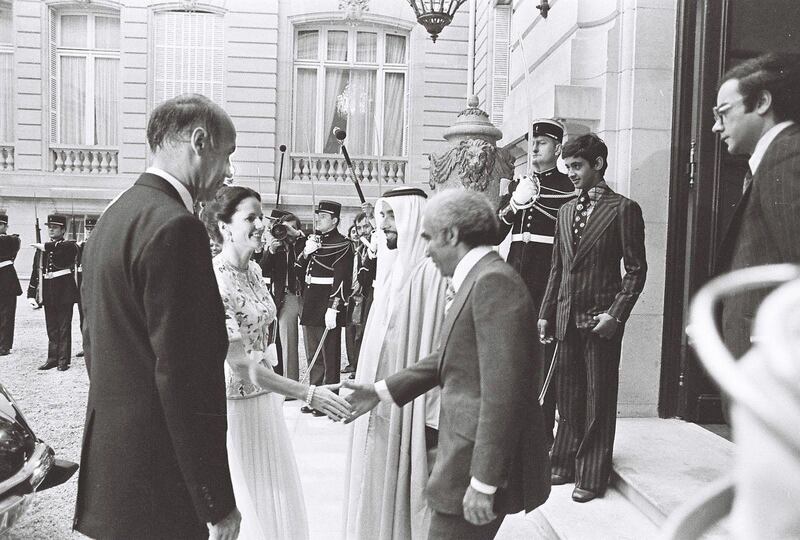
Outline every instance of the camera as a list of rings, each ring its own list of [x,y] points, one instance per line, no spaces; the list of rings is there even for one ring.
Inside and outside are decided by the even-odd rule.
[[[287,239],[288,235],[288,227],[284,223],[280,222],[276,222],[271,226],[270,231],[271,236],[276,240],[283,241]]]

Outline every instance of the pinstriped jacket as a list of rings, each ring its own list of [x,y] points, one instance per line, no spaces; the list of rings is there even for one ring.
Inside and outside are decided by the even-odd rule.
[[[555,337],[563,341],[570,319],[579,328],[592,328],[595,324],[592,317],[605,312],[624,324],[644,286],[647,269],[644,240],[644,225],[641,208],[637,203],[607,188],[592,211],[577,249],[573,251],[571,223],[574,219],[577,201],[573,200],[563,205],[559,211],[555,234],[551,269],[539,316],[552,325],[555,321]],[[620,274],[620,261],[624,262],[625,274]]]

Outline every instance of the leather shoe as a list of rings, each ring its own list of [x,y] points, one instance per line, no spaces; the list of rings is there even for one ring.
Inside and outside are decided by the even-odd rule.
[[[300,408],[301,413],[309,414],[312,413],[313,409],[308,406],[304,406]]]
[[[58,366],[58,371],[65,371],[69,369],[70,368],[70,364],[63,364]]]
[[[49,370],[57,367],[59,362],[55,361],[49,361],[44,364],[38,367],[38,370]]]
[[[576,502],[583,503],[588,502],[598,497],[598,494],[592,491],[577,487],[576,487],[572,494],[572,499]]]
[[[340,373],[351,373],[355,371],[355,370],[352,366],[348,364],[342,369],[341,369]]]
[[[322,412],[315,409],[311,409],[313,410],[311,412],[312,416],[317,417],[325,416],[325,413]]]
[[[0,349],[0,356],[10,355],[10,350],[8,349]]]
[[[551,475],[551,485],[562,485],[573,482],[573,479],[569,478],[569,477],[553,473]]]
[[[84,357],[84,351],[82,350],[75,355],[79,358]]]

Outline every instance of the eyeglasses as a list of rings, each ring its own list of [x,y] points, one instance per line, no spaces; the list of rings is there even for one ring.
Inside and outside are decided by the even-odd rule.
[[[716,124],[717,122],[722,127],[724,127],[724,119],[726,115],[733,106],[738,103],[742,102],[744,98],[743,97],[733,101],[716,106],[712,108],[712,113]]]

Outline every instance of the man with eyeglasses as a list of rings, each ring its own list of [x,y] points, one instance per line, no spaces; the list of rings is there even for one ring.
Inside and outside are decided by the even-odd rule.
[[[742,194],[723,239],[716,263],[716,274],[758,265],[789,262],[800,264],[800,179],[800,59],[788,55],[768,54],[743,62],[723,75],[713,112],[715,121],[713,128],[732,155],[749,155],[749,168],[743,183]],[[757,307],[768,291],[754,291],[735,295],[722,303],[722,332],[725,343],[737,359],[749,349],[751,326]]]

